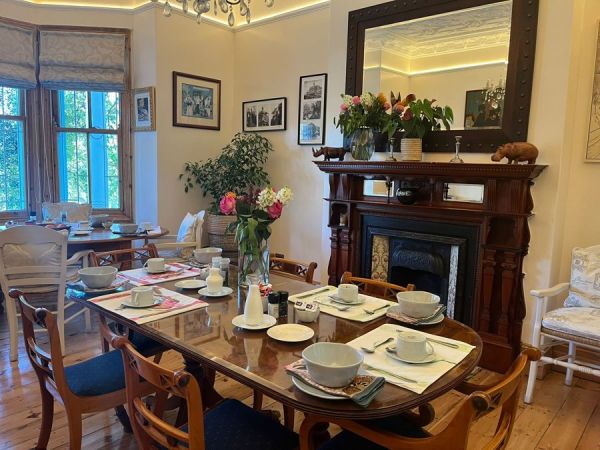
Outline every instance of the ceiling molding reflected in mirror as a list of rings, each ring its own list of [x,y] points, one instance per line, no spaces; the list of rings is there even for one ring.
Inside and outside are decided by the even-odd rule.
[[[397,0],[351,12],[349,16],[346,92],[353,95],[368,91],[401,94],[414,93],[419,98],[436,98],[440,105],[450,105],[454,112],[454,122],[450,131],[434,131],[424,139],[423,150],[431,152],[450,152],[454,150],[455,135],[463,135],[461,152],[492,152],[504,142],[526,141],[533,73],[538,6],[538,0],[423,0],[410,2]]]

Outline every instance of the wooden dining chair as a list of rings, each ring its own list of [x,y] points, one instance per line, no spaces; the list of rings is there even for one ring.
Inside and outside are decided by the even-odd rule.
[[[127,401],[135,437],[140,448],[185,449],[193,450],[210,449],[234,450],[238,449],[257,450],[275,450],[296,449],[298,445],[298,436],[274,420],[236,400],[230,399],[225,400],[204,414],[200,388],[196,379],[186,371],[172,371],[160,366],[145,358],[124,338],[116,338],[112,344],[121,350],[125,369]],[[165,421],[162,416],[169,395],[185,400],[187,411],[187,424],[181,427],[176,427]],[[154,386],[157,391],[156,401],[150,408],[144,401],[144,380]]]
[[[90,264],[95,267],[100,266],[111,266],[115,267],[119,270],[125,270],[137,267],[142,267],[148,259],[160,257],[158,251],[154,244],[148,244],[142,247],[126,249],[115,250],[104,252],[90,252]]]
[[[317,266],[316,262],[307,263],[270,255],[270,271],[275,272],[283,276],[294,279],[313,284],[314,273]]]
[[[500,408],[500,414],[495,433],[484,448],[486,450],[502,449],[506,447],[512,431],[517,412],[524,370],[529,362],[540,359],[540,351],[535,348],[528,348],[522,352],[499,382],[493,385],[479,385],[465,382],[456,389],[468,395],[459,405],[446,427],[433,436],[421,427],[406,420],[386,419],[366,421],[355,421],[310,415],[304,420],[300,430],[301,450],[313,450],[312,439],[317,425],[324,423],[335,423],[344,430],[320,447],[319,450],[373,450],[396,449],[419,450],[455,450],[467,448],[470,428],[473,422],[485,415]]]
[[[68,422],[70,449],[77,450],[81,449],[82,431],[82,414],[104,411],[126,403],[125,380],[122,359],[119,351],[112,351],[69,366],[64,366],[56,315],[43,308],[35,308],[29,304],[21,291],[14,289],[8,295],[20,305],[26,353],[38,378],[42,400],[42,421],[36,449],[46,449],[52,429],[55,400],[64,406]],[[49,353],[38,345],[34,331],[35,325],[46,329],[49,336],[50,349]],[[151,392],[145,382],[138,390],[146,395]],[[118,416],[125,428],[130,427],[126,416]]]
[[[415,285],[409,284],[405,287],[398,285],[378,280],[353,276],[351,272],[344,272],[341,278],[341,284],[356,284],[359,288],[359,292],[392,301],[397,301],[396,296],[398,292],[412,291],[415,290]]]

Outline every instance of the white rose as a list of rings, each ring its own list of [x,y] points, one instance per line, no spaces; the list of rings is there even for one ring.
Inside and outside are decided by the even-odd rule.
[[[260,192],[257,199],[257,204],[260,209],[265,210],[273,204],[276,200],[276,194],[271,187],[267,187]]]
[[[278,191],[276,196],[276,200],[278,200],[281,204],[285,206],[286,205],[291,201],[293,197],[293,193],[291,189],[287,186],[285,186]]]

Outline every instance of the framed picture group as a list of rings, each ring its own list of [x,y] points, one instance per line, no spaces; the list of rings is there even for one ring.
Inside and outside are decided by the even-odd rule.
[[[325,142],[325,118],[326,106],[327,84],[327,74],[319,74],[300,77],[299,92],[298,133],[298,145],[323,145]]]

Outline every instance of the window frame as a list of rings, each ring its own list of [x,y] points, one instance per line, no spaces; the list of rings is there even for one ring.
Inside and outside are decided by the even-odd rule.
[[[30,123],[28,111],[28,90],[21,88],[14,88],[20,90],[19,99],[19,107],[20,115],[16,116],[0,114],[0,120],[6,120],[21,121],[23,129],[23,146],[24,158],[25,210],[0,211],[0,221],[28,219],[31,208],[33,193],[29,182],[35,178],[31,174],[29,134],[29,125]],[[11,88],[11,86],[2,86]]]

